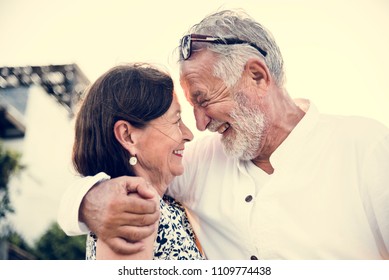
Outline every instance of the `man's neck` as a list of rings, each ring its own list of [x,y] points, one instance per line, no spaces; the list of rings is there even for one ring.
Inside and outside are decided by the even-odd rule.
[[[273,153],[282,143],[305,115],[305,111],[295,104],[292,99],[286,99],[284,103],[279,103],[279,105],[272,107],[276,109],[270,112],[270,123],[265,132],[266,137],[264,138],[257,157],[252,160],[253,163],[267,173],[271,175],[274,171],[274,165],[273,167],[270,161],[270,158]]]

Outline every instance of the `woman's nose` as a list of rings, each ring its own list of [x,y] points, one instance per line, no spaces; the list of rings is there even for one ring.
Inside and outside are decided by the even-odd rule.
[[[189,141],[193,140],[194,136],[191,130],[183,123],[182,122],[183,126],[182,129],[181,129],[184,141],[190,142]]]

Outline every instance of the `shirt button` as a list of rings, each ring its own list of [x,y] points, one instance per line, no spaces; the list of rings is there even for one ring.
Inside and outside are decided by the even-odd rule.
[[[247,202],[251,202],[253,198],[253,196],[252,195],[248,195],[247,197],[246,195],[245,201]]]
[[[254,255],[253,254],[250,258],[250,260],[258,260],[258,258]]]

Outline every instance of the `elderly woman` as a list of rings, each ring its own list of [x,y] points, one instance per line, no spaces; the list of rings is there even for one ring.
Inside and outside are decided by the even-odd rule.
[[[139,253],[131,255],[121,255],[113,251],[101,240],[91,232],[87,240],[87,259],[204,259],[196,243],[195,236],[182,205],[165,195],[167,187],[174,177],[180,175],[184,172],[182,161],[184,154],[185,143],[193,139],[193,134],[182,121],[180,105],[175,94],[172,79],[168,74],[148,64],[131,64],[112,68],[100,77],[89,89],[77,115],[75,127],[75,138],[73,150],[73,162],[76,170],[83,176],[94,175],[99,172],[105,172],[113,178],[121,176],[141,176],[149,182],[159,196],[160,200],[160,219],[154,235],[144,240],[144,249]]]

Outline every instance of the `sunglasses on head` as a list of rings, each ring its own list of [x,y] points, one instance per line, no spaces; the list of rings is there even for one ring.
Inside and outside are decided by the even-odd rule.
[[[224,38],[207,35],[194,34],[190,34],[185,36],[181,39],[180,45],[181,51],[181,55],[184,60],[186,60],[191,56],[192,48],[192,42],[203,42],[217,44],[233,45],[236,44],[247,44],[253,47],[259,51],[265,58],[267,54],[267,52],[263,50],[253,43],[235,38]]]

